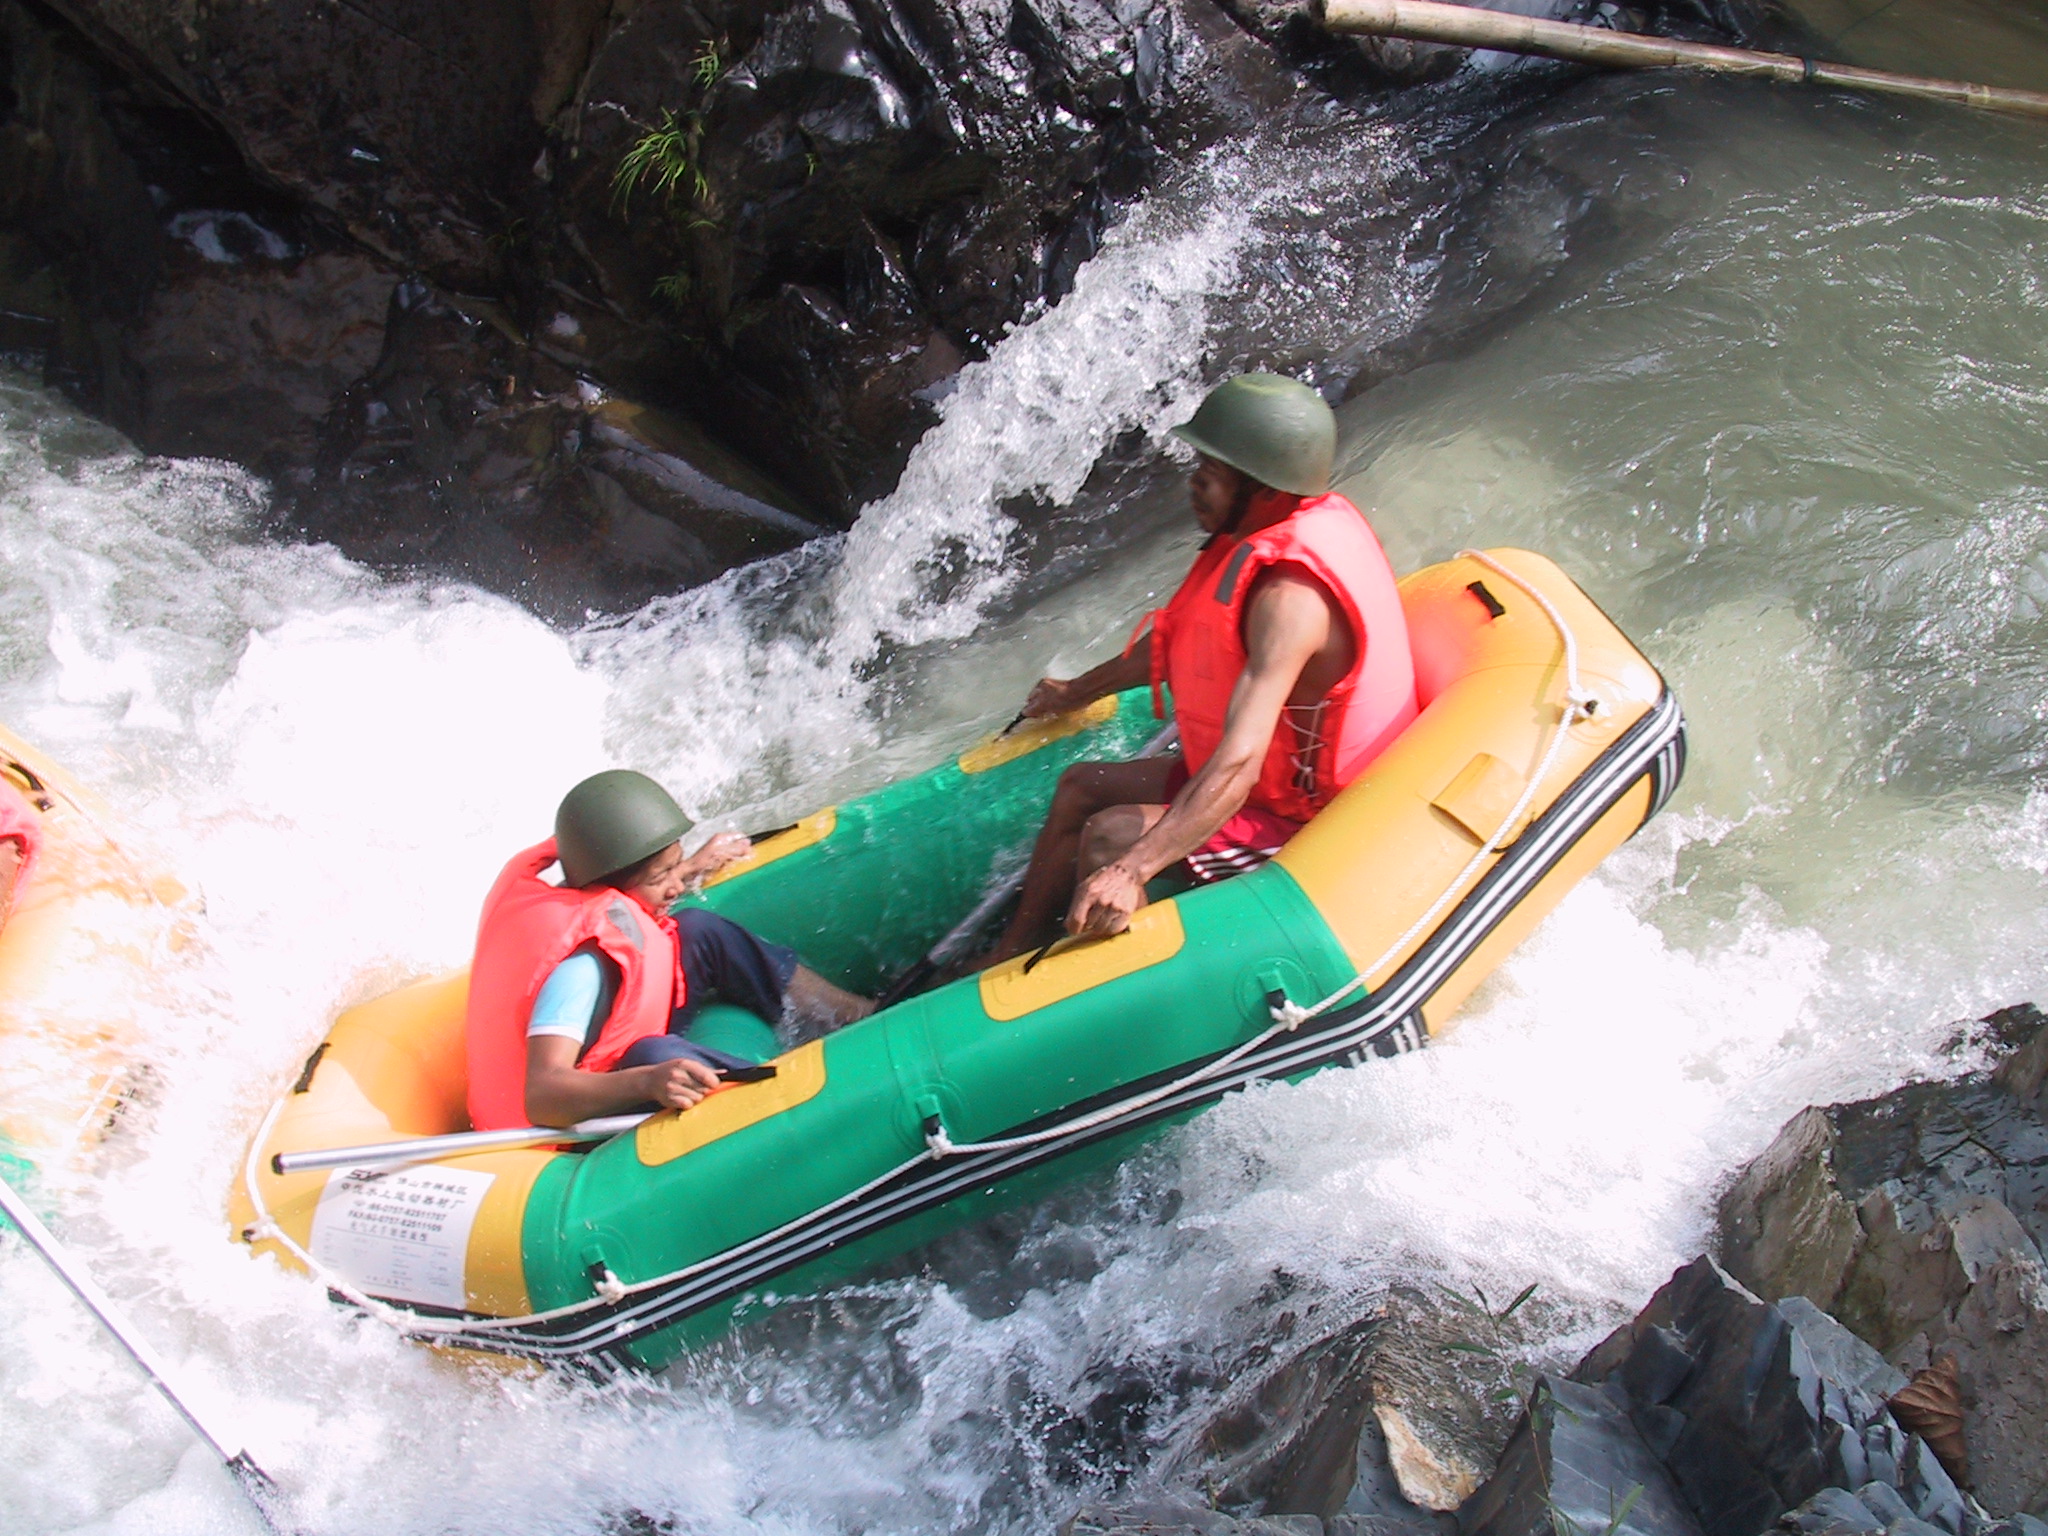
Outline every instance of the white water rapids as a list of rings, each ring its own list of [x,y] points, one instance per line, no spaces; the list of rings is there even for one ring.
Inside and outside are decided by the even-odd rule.
[[[1798,1109],[1945,1070],[1949,1023],[2042,990],[2048,799],[2040,795],[2048,573],[2041,152],[2031,129],[1724,85],[1606,83],[1545,109],[1487,207],[1489,241],[1538,254],[1578,230],[1556,278],[1460,352],[1346,406],[1358,497],[1404,568],[1472,543],[1518,542],[1558,557],[1663,666],[1690,713],[1694,764],[1674,807],[1571,897],[1428,1052],[1238,1096],[1104,1183],[753,1331],[653,1379],[601,1386],[453,1367],[329,1306],[318,1288],[227,1242],[223,1197],[255,1122],[341,1005],[465,959],[481,892],[578,775],[614,762],[650,770],[722,825],[804,810],[921,766],[1008,716],[1031,678],[1102,654],[1193,546],[1165,476],[1110,498],[1089,473],[1118,439],[1158,436],[1233,359],[1315,357],[1402,327],[1430,300],[1441,265],[1425,248],[1349,249],[1339,232],[1428,154],[1385,126],[1211,157],[1120,226],[1069,298],[966,372],[896,492],[840,540],[568,636],[477,590],[376,577],[327,551],[260,539],[261,486],[223,466],[150,462],[27,382],[0,385],[0,717],[74,767],[206,895],[206,950],[148,1012],[155,1099],[83,1174],[54,1188],[55,1223],[248,1437],[313,1533],[1044,1531],[1186,1421],[1281,1306],[1350,1309],[1393,1281],[1542,1291],[1560,1359],[1595,1339],[1709,1240],[1715,1187]],[[0,1532],[200,1533],[254,1528],[223,1475],[18,1244],[0,1253]],[[1124,519],[1052,573],[1011,514],[1028,504],[1073,530]],[[1089,1407],[1137,1381],[1149,1416],[1118,1438]]]

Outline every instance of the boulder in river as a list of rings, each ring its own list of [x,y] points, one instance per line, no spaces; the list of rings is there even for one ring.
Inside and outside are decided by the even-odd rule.
[[[1524,1400],[1500,1386],[1535,1338],[1479,1330],[1458,1302],[1409,1292],[1357,1322],[1296,1345],[1244,1380],[1179,1451],[1161,1459],[1142,1491],[1084,1510],[1073,1530],[1272,1536],[1262,1521],[1317,1521],[1326,1536],[1591,1536],[1844,1536],[1870,1528],[1901,1536],[1980,1536],[1977,1511],[1920,1437],[1906,1433],[1887,1406],[1907,1378],[1866,1343],[1803,1297],[1766,1304],[1704,1255],[1679,1269],[1637,1316],[1589,1353],[1569,1375],[1539,1374]],[[1442,1476],[1459,1468],[1458,1498]],[[1405,1457],[1401,1424],[1414,1426]]]
[[[1869,1346],[1807,1301],[1766,1304],[1703,1256],[1680,1269],[1636,1318],[1595,1348],[1564,1381],[1540,1381],[1497,1472],[1458,1514],[1463,1536],[1554,1536],[1558,1531],[1655,1533],[1659,1536],[1755,1536],[1772,1528],[1801,1533],[1874,1527],[1901,1536],[1974,1536],[1971,1507],[1923,1442],[1902,1432],[1885,1400],[1905,1380]]]
[[[1498,1470],[1459,1515],[1460,1536],[1555,1536],[1563,1529],[1617,1536],[1699,1536],[1700,1528],[1665,1470],[1634,1430],[1626,1391],[1546,1378],[1538,1380],[1527,1411],[1507,1447]]]
[[[2026,1004],[1982,1020],[1981,1033],[2006,1054],[1995,1070],[1949,1081],[1912,1084],[1873,1100],[1804,1110],[1736,1181],[1720,1203],[1722,1255],[1730,1271],[1763,1296],[1800,1296],[1835,1315],[1909,1373],[1950,1360],[1958,1376],[1968,1468],[1977,1495],[1994,1511],[2048,1514],[2048,1274],[2041,1250],[2048,1237],[2048,1019]]]
[[[1520,1395],[1517,1363],[1527,1321],[1520,1305],[1490,1305],[1482,1298],[1403,1287],[1387,1295],[1371,1314],[1334,1333],[1297,1346],[1245,1378],[1183,1447],[1163,1462],[1160,1474],[1169,1486],[1200,1486],[1221,1507],[1258,1512],[1376,1518],[1414,1529],[1454,1512],[1486,1478],[1506,1441]]]

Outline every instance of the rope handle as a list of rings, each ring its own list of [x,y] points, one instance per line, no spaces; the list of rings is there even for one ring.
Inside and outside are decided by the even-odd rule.
[[[1290,1028],[1321,1015],[1353,992],[1368,985],[1369,979],[1406,952],[1507,841],[1511,831],[1519,826],[1561,754],[1572,727],[1593,717],[1601,706],[1600,698],[1584,685],[1580,676],[1578,638],[1548,595],[1487,552],[1466,547],[1456,557],[1476,561],[1520,589],[1542,609],[1562,641],[1565,681],[1558,718],[1542,760],[1502,822],[1434,901],[1388,949],[1346,983],[1306,1011],[1289,1001],[1268,1009],[1276,1023],[1291,1019]]]

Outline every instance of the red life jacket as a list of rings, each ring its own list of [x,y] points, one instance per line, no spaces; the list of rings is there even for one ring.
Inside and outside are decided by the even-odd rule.
[[[630,896],[609,886],[584,889],[551,885],[539,877],[558,857],[552,838],[515,856],[503,869],[484,904],[471,972],[466,1015],[467,1095],[471,1127],[477,1130],[516,1128],[531,1124],[525,1108],[527,1029],[535,999],[552,970],[582,944],[593,942],[619,967],[620,981],[610,1014],[577,1066],[582,1071],[607,1072],[637,1040],[664,1033],[686,994],[674,920],[652,914]]]
[[[1318,579],[1342,610],[1351,628],[1357,656],[1351,669],[1325,696],[1320,718],[1298,729],[1299,713],[1284,710],[1248,803],[1300,824],[1314,816],[1414,719],[1418,711],[1410,642],[1394,576],[1375,534],[1362,514],[1341,495],[1305,499],[1284,520],[1240,538],[1218,535],[1207,544],[1169,605],[1152,615],[1151,675],[1157,713],[1161,682],[1170,685],[1188,773],[1198,773],[1218,748],[1233,690],[1246,665],[1242,611],[1260,573],[1278,563],[1300,566]]]

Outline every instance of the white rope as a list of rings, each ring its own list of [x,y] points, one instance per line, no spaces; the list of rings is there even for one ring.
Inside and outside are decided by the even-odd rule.
[[[253,1139],[244,1168],[245,1185],[258,1219],[249,1229],[250,1241],[274,1241],[333,1292],[399,1331],[422,1337],[480,1337],[565,1319],[614,1304],[630,1296],[692,1276],[729,1257],[729,1250],[682,1269],[628,1285],[606,1270],[592,1298],[544,1311],[508,1318],[432,1319],[372,1298],[310,1254],[276,1223],[265,1202],[260,1188],[260,1153],[285,1103],[282,1098],[273,1105]],[[840,1198],[749,1241],[748,1247],[769,1243],[857,1201],[911,1169],[938,1156],[928,1149]]]
[[[1281,1018],[1282,1009],[1274,1009],[1274,1025],[1221,1056],[1176,1079],[1136,1097],[1118,1101],[1104,1108],[1036,1132],[1014,1137],[967,1143],[953,1143],[941,1126],[925,1135],[932,1157],[1007,1151],[1038,1145],[1078,1133],[1150,1106],[1210,1077],[1221,1075],[1238,1061],[1278,1034],[1294,1029],[1311,1014],[1303,1013],[1300,1019]]]
[[[245,1188],[257,1218],[245,1234],[250,1242],[271,1241],[284,1249],[330,1290],[389,1325],[402,1330],[410,1328],[411,1316],[365,1294],[346,1279],[320,1263],[276,1222],[263,1197],[258,1170],[260,1153],[287,1101],[282,1096],[275,1101],[251,1141],[244,1167]]]
[[[1413,942],[1432,927],[1447,906],[1460,895],[1521,822],[1562,753],[1574,725],[1594,715],[1599,699],[1581,685],[1577,638],[1559,611],[1543,592],[1486,552],[1470,548],[1459,551],[1458,558],[1474,560],[1515,585],[1539,605],[1562,638],[1565,684],[1560,714],[1543,757],[1507,816],[1438,897],[1388,949],[1337,990],[1307,1009],[1286,1000],[1271,1010],[1272,1016],[1292,1028],[1324,1013],[1408,951]]]

